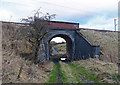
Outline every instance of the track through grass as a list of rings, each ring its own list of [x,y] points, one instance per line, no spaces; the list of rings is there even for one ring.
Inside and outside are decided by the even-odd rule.
[[[73,63],[75,62],[67,63],[62,62],[58,63],[55,63],[51,72],[49,76],[49,81],[47,82],[52,83],[96,83],[97,82],[98,84],[99,80],[99,79],[95,77],[92,73],[88,72],[84,67],[78,65],[80,64],[76,63]]]
[[[63,69],[66,75],[67,79],[67,81],[65,82],[70,83],[77,83],[76,78],[72,75],[72,71],[70,67],[69,68],[68,64],[61,62],[62,71]]]
[[[49,78],[48,82],[51,83],[62,83],[67,81],[67,78],[64,71],[61,69],[61,67],[60,63],[55,63],[57,64],[54,64],[53,68],[50,74],[49,73]]]

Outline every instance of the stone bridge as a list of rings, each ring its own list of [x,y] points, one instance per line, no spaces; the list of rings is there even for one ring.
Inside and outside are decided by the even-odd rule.
[[[66,54],[72,61],[78,59],[86,59],[91,57],[92,58],[96,56],[99,56],[99,45],[92,45],[85,37],[85,36],[76,30],[80,29],[79,26],[79,24],[77,23],[64,22],[52,21],[50,24],[49,28],[49,32],[48,33],[43,39],[40,46],[39,54],[38,59],[39,57],[41,61],[48,60],[50,60],[50,42],[53,38],[57,37],[61,37],[61,38],[65,39],[66,43]]]

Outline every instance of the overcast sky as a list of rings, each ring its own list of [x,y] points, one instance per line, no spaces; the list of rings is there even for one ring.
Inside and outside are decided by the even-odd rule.
[[[35,10],[41,7],[41,11],[44,13],[48,12],[48,13],[52,14],[56,14],[56,18],[54,20],[62,21],[75,22],[79,23],[80,25],[80,27],[95,29],[101,29],[110,30],[114,30],[114,18],[118,18],[118,1],[120,0],[0,0],[0,21],[20,21],[20,19],[24,17],[31,16],[33,14],[33,10]]]

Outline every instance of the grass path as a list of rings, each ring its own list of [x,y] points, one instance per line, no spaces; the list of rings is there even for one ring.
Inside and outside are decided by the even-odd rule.
[[[67,81],[67,78],[65,73],[61,68],[61,64],[59,63],[55,64],[54,64],[53,68],[50,74],[49,73],[49,78],[48,83],[62,83]]]
[[[61,67],[63,71],[64,69],[67,79],[67,83],[77,83],[76,78],[72,75],[72,71],[70,67],[69,69],[69,66],[65,63],[61,63]]]
[[[61,63],[54,64],[53,68],[49,76],[49,81],[47,82],[54,83],[92,83],[99,82],[99,80],[98,79],[94,77],[94,75],[88,72],[87,72],[85,68],[78,65],[78,63],[71,63],[73,62],[69,63],[59,62]]]

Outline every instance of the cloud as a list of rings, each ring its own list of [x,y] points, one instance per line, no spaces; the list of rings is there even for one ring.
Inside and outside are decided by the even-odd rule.
[[[100,27],[102,26],[107,29],[111,27],[110,26],[110,23],[112,27],[110,28],[113,28],[113,26],[112,19],[117,17],[117,13],[118,1],[120,0],[1,0],[0,3],[1,6],[0,11],[0,20],[9,20],[12,15],[12,21],[20,21],[20,19],[24,17],[33,15],[33,13],[32,11],[41,7],[42,7],[41,11],[45,13],[46,12],[50,13],[51,14],[55,14],[57,15],[55,19],[56,20],[63,21],[67,21],[78,22],[81,24],[79,25],[86,26],[84,25],[88,26]]]
[[[58,43],[59,42],[66,42],[65,39],[64,39],[60,37],[56,37],[54,38],[50,41],[54,41]]]
[[[80,26],[78,27],[83,28],[88,28],[95,29],[108,30],[114,30],[114,18],[107,18],[107,16],[96,16],[90,19],[84,24],[80,24]]]
[[[12,7],[12,10],[10,10],[15,12],[16,11],[23,10],[23,12],[26,11],[31,12],[29,11],[33,11],[33,10],[38,8],[41,7],[44,9],[42,10],[48,12],[52,13],[56,13],[59,16],[69,16],[79,14],[79,16],[86,16],[86,15],[99,13],[101,11],[107,11],[105,10],[109,11],[108,10],[110,11],[117,10],[117,4],[118,0],[103,0],[105,1],[101,0],[91,0],[93,1],[87,0],[46,0],[48,1],[42,0],[4,0],[3,3],[7,5],[6,6],[5,9],[7,6]],[[14,9],[18,9],[19,10],[14,10]]]
[[[12,13],[7,10],[0,10],[0,20],[9,21],[11,17]]]

